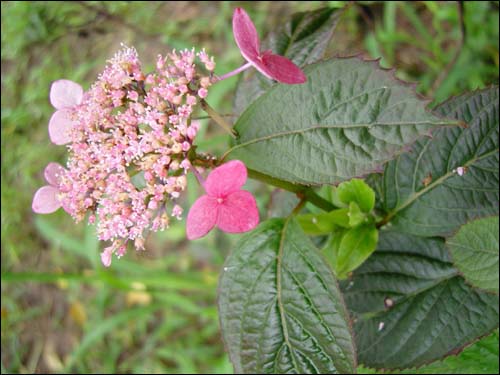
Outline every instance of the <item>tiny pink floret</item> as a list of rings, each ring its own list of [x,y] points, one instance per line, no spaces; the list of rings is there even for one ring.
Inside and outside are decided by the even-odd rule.
[[[248,14],[241,8],[236,8],[233,15],[233,32],[235,40],[244,58],[249,62],[258,70],[267,77],[287,84],[298,84],[305,83],[307,79],[303,71],[290,60],[282,56],[274,54],[270,51],[260,51],[260,43],[258,35],[254,25]]]
[[[187,238],[191,240],[203,237],[215,226],[228,233],[242,233],[253,229],[259,224],[259,215],[255,199],[252,194],[247,191],[241,189],[247,179],[247,171],[245,166],[240,160],[235,160],[224,164],[211,172],[205,182],[204,187],[207,194],[199,198],[190,209],[187,219]]]
[[[214,59],[204,51],[197,54],[194,49],[178,51],[157,58],[157,70],[148,74],[144,73],[136,49],[124,46],[108,63],[93,85],[85,93],[79,84],[68,80],[57,80],[50,87],[50,101],[56,110],[49,121],[49,134],[53,143],[60,145],[68,144],[67,169],[55,163],[49,164],[44,172],[47,183],[34,194],[32,206],[34,212],[48,214],[61,207],[78,222],[88,218],[89,223],[95,223],[99,240],[112,242],[101,254],[102,263],[109,267],[115,254],[118,258],[124,255],[129,242],[133,242],[137,250],[143,250],[146,233],[169,228],[171,216],[181,220],[182,208],[177,202],[187,187],[186,174],[190,167],[189,156],[198,128],[196,121],[190,121],[195,106],[207,93],[212,83],[210,70],[214,68]],[[196,59],[208,68],[204,71],[195,63]]]

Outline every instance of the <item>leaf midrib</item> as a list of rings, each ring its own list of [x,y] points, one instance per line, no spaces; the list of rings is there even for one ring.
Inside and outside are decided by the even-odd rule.
[[[380,126],[413,126],[429,124],[435,126],[441,126],[450,125],[450,121],[435,122],[428,120],[429,121],[411,122],[387,123],[377,123],[349,124],[315,125],[298,129],[274,133],[252,139],[234,146],[224,153],[220,160],[224,160],[229,154],[237,149],[242,148],[255,143],[268,141],[274,139],[304,133],[311,131],[329,129],[347,129],[364,128],[369,129]]]
[[[289,216],[286,220],[283,226],[280,238],[280,242],[277,257],[277,299],[278,307],[280,314],[281,327],[283,335],[284,341],[288,347],[290,352],[290,356],[292,360],[294,369],[298,371],[298,367],[294,356],[292,346],[289,339],[288,330],[285,313],[285,311],[282,299],[282,265],[285,237],[286,230],[292,216]]]
[[[386,221],[390,221],[396,214],[404,209],[410,205],[420,197],[437,186],[443,183],[449,178],[457,174],[452,170],[443,175],[427,186],[412,195],[402,204],[393,209],[387,216]],[[468,167],[477,162],[481,160],[499,152],[500,148],[497,148],[480,156],[471,159],[462,166],[464,167]]]

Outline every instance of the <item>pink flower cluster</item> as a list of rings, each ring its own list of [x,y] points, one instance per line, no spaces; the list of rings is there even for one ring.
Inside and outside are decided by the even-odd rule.
[[[53,83],[50,95],[51,102],[57,110],[49,122],[49,133],[52,141],[57,144],[68,144],[69,156],[66,169],[52,162],[47,168],[45,174],[49,185],[37,190],[33,200],[33,211],[40,213],[51,213],[61,206],[78,222],[87,216],[90,223],[97,222],[98,239],[113,242],[101,253],[102,262],[108,267],[111,263],[112,253],[120,257],[125,253],[127,242],[133,239],[136,249],[144,249],[145,232],[163,230],[169,226],[170,217],[180,218],[183,210],[176,202],[186,188],[186,174],[191,165],[188,156],[199,125],[191,119],[193,108],[199,101],[207,96],[215,66],[214,60],[203,51],[197,53],[193,50],[174,51],[166,56],[158,56],[155,73],[147,74],[143,73],[136,49],[124,47],[108,64],[98,79],[86,93],[74,82],[62,80]],[[204,66],[205,74],[199,74],[199,66]]]

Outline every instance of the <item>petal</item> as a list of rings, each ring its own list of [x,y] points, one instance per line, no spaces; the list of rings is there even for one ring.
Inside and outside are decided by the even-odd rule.
[[[187,238],[190,240],[198,239],[206,235],[215,225],[218,213],[218,204],[216,199],[208,196],[209,195],[203,195],[195,201],[188,214],[186,226],[187,230]]]
[[[233,34],[236,42],[244,58],[252,63],[259,56],[260,44],[257,32],[254,25],[249,16],[242,8],[236,8],[233,15]]]
[[[226,197],[219,207],[217,226],[222,230],[229,233],[239,233],[248,231],[253,229],[259,224],[259,214],[255,199],[251,193],[244,190],[240,190]]]
[[[110,266],[112,262],[112,257],[113,253],[112,251],[112,247],[107,247],[101,254],[101,260],[102,264],[106,267],[110,267]]]
[[[35,213],[46,214],[52,213],[56,211],[61,205],[57,198],[58,193],[59,193],[58,189],[52,186],[43,186],[35,193],[32,204],[32,208]]]
[[[67,110],[57,110],[52,116],[49,122],[49,135],[52,142],[57,145],[63,145],[71,142],[71,135],[70,133],[73,127],[73,122],[70,117],[70,112]]]
[[[50,185],[56,187],[59,185],[59,177],[63,174],[65,170],[59,163],[52,162],[47,165],[47,166],[44,171],[44,175],[46,180],[49,184]]]
[[[208,194],[213,197],[224,197],[229,194],[240,190],[247,180],[247,169],[243,162],[236,160],[232,160],[212,170],[206,180],[205,184],[205,188]]]
[[[52,83],[50,91],[50,102],[56,109],[60,109],[73,107],[81,103],[83,95],[83,88],[79,84],[69,80],[61,79],[63,80],[58,80]]]
[[[282,56],[269,53],[264,53],[261,58],[261,60],[255,65],[258,70],[272,78],[280,82],[288,84],[298,84],[305,83],[307,79],[302,70],[290,60]]]

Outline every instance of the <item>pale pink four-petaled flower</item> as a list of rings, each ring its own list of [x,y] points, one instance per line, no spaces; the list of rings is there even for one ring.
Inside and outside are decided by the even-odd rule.
[[[228,233],[239,233],[249,231],[256,227],[259,221],[259,215],[255,199],[250,192],[241,189],[247,179],[247,171],[245,166],[240,160],[234,160],[214,169],[209,175],[204,183],[204,188],[207,194],[202,196],[194,203],[189,212],[187,218],[187,238],[191,240],[199,238],[204,236],[215,226]]]
[[[69,80],[62,79],[54,82],[51,87],[50,94],[50,102],[57,110],[52,116],[49,122],[49,135],[52,142],[57,145],[62,145],[71,142],[71,132],[74,121],[72,112],[75,107],[82,103],[83,95],[83,88],[78,84]]]
[[[32,203],[32,208],[35,213],[46,214],[54,212],[62,206],[62,202],[59,196],[59,180],[62,174],[65,170],[60,164],[52,162],[47,165],[44,171],[45,178],[48,184],[38,189],[34,196]]]
[[[269,50],[261,52],[259,38],[255,27],[248,14],[241,8],[236,8],[233,15],[233,32],[235,40],[244,58],[263,74],[269,78],[288,84],[298,84],[306,82],[307,78],[300,68],[288,59],[282,56],[274,54]]]

